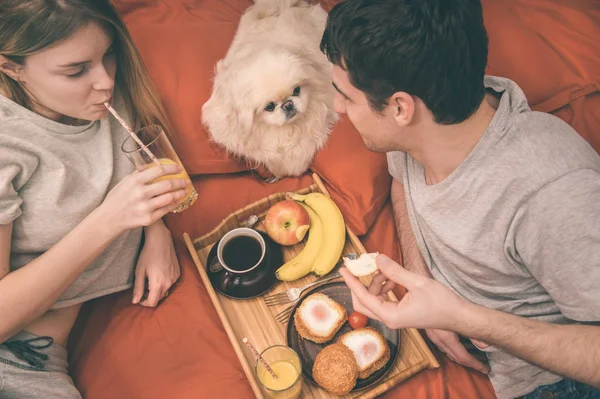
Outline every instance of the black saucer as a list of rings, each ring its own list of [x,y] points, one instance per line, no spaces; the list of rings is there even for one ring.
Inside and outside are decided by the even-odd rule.
[[[245,274],[235,274],[229,278],[229,283],[224,285],[227,281],[227,275],[232,274],[220,266],[216,255],[220,239],[212,247],[207,258],[207,263],[206,271],[211,282],[215,290],[228,297],[236,299],[250,299],[261,295],[268,291],[277,281],[275,272],[279,267],[283,265],[283,252],[281,246],[270,239],[266,233],[260,230],[256,230],[264,238],[266,245],[266,251],[262,262],[257,268]]]

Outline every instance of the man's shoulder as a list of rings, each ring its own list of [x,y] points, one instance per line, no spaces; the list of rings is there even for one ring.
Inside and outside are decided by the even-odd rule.
[[[520,186],[524,193],[531,193],[550,182],[577,170],[584,169],[600,170],[600,157],[587,141],[576,132],[571,126],[561,119],[548,113],[534,111],[530,109],[520,88],[513,82],[507,79],[486,77],[486,85],[499,92],[504,90],[492,134],[497,139],[492,146],[487,147],[485,158],[487,169],[495,179],[501,178],[514,189]]]
[[[511,149],[521,156],[534,162],[539,161],[554,163],[568,160],[573,161],[577,159],[594,164],[600,162],[598,155],[588,142],[563,120],[551,114],[529,110],[511,115],[507,122],[505,138],[510,145]]]
[[[503,96],[507,95],[504,111],[502,127],[505,135],[522,142],[544,147],[549,145],[560,146],[566,144],[585,147],[587,143],[571,126],[561,119],[549,113],[535,111],[530,108],[525,94],[519,85],[510,79],[496,76],[485,75],[485,87],[491,89]]]

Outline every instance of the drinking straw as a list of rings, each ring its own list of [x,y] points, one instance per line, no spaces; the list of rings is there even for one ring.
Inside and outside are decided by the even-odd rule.
[[[115,118],[130,135],[137,143],[146,153],[158,166],[160,163],[154,155],[143,143],[132,130],[127,124],[119,115],[116,111],[109,103],[105,102],[104,105],[111,113]]]
[[[278,377],[263,358],[260,355],[253,345],[249,342],[247,338],[244,338],[243,341],[249,349],[254,355],[257,360],[261,362],[268,372],[271,374],[274,379],[278,379]]]

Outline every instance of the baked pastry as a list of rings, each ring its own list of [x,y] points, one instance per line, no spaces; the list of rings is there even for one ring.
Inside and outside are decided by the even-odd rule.
[[[344,395],[348,393],[355,387],[359,373],[354,355],[350,349],[344,345],[339,343],[329,345],[321,350],[317,356],[312,370],[313,378],[318,385],[329,392],[338,395]]]
[[[315,293],[304,299],[294,316],[294,322],[299,335],[316,343],[325,343],[331,341],[337,332],[342,326],[348,318],[346,310],[343,306],[333,300],[326,295],[321,293]]]
[[[353,352],[359,371],[359,379],[367,379],[371,374],[385,366],[390,358],[390,350],[387,341],[379,331],[370,327],[365,327],[348,332],[341,336],[337,343],[343,344]]]

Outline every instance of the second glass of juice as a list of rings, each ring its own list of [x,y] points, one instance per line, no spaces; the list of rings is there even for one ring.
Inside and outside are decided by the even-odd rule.
[[[189,176],[176,153],[163,128],[158,125],[149,125],[136,132],[137,136],[146,147],[158,160],[160,164],[178,164],[184,169],[181,173],[174,175],[169,175],[158,178],[157,181],[168,179],[182,178],[189,180]],[[121,149],[135,166],[137,170],[143,170],[149,167],[156,166],[154,160],[140,146],[134,138],[128,137],[122,144]],[[196,190],[190,184],[188,195],[181,199],[176,209],[171,212],[175,213],[181,212],[194,204],[198,197]]]
[[[296,352],[287,346],[280,345],[276,345],[268,348],[261,353],[261,356],[277,376],[275,379],[263,365],[260,361],[257,362],[255,371],[261,386],[267,397],[273,399],[294,399],[299,398],[302,390],[302,364]]]

